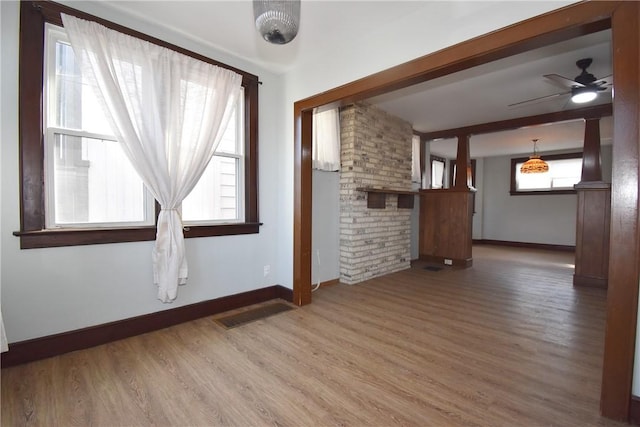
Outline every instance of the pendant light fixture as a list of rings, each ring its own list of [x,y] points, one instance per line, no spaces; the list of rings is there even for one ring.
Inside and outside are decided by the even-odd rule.
[[[521,165],[520,172],[523,174],[541,173],[545,173],[549,171],[549,165],[543,160],[540,157],[537,153],[537,143],[538,139],[533,139],[533,153],[526,162]]]
[[[253,0],[253,8],[256,28],[265,41],[275,44],[284,44],[288,43],[296,37],[298,30],[300,18],[300,0],[284,0],[280,1],[272,0]]]

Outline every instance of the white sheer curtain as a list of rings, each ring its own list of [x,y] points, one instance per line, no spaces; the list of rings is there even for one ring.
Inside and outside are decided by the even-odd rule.
[[[312,154],[312,164],[314,169],[329,171],[338,171],[340,168],[340,136],[339,109],[333,109],[322,111],[315,109],[313,115]]]
[[[420,166],[420,136],[416,135],[413,135],[412,140],[412,182],[415,183],[421,184],[422,178],[422,172]]]
[[[188,272],[185,254],[183,230],[179,211],[181,203],[198,181],[217,147],[234,107],[241,85],[241,75],[107,28],[94,22],[87,21],[63,14],[62,19],[77,59],[82,61],[83,73],[92,78],[98,96],[102,101],[115,133],[129,159],[149,190],[161,205],[153,254],[154,281],[158,286],[158,298],[165,303],[176,299],[178,285],[185,284]]]

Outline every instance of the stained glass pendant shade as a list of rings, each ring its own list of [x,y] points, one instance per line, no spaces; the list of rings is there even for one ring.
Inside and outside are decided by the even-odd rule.
[[[543,160],[540,157],[537,153],[537,143],[538,139],[533,139],[534,148],[533,153],[526,162],[521,165],[520,172],[524,174],[541,173],[545,173],[549,171],[549,165]]]

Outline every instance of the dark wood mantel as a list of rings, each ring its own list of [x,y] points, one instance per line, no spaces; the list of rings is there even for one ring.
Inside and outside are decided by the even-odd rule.
[[[386,199],[387,195],[397,195],[397,205],[398,209],[412,209],[414,206],[414,196],[419,194],[417,191],[403,190],[378,187],[359,187],[355,190],[367,193],[367,207],[370,209],[385,209],[386,205]]]

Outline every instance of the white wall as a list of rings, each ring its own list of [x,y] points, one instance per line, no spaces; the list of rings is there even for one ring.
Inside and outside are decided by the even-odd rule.
[[[158,27],[121,16],[111,10],[101,10],[99,4],[72,3],[71,5],[195,51],[258,75],[264,84],[260,86],[259,149],[259,204],[260,220],[264,223],[259,234],[189,239],[186,244],[189,267],[189,284],[180,288],[178,299],[172,304],[163,304],[156,299],[157,290],[152,281],[151,258],[152,242],[129,243],[58,248],[19,250],[19,239],[10,234],[20,228],[19,217],[17,99],[19,3],[2,1],[2,26],[1,50],[2,64],[1,101],[2,128],[1,133],[1,182],[2,187],[1,254],[2,309],[9,343],[76,329],[242,292],[275,284],[291,287],[291,271],[282,271],[276,243],[281,237],[278,219],[284,211],[291,212],[291,206],[278,203],[279,189],[285,186],[278,171],[283,161],[282,114],[282,78],[248,63],[202,46]],[[271,275],[263,277],[263,265],[271,265]]]
[[[340,201],[340,173],[314,170],[313,174],[312,223],[312,283],[324,282],[340,278],[340,271],[339,249],[340,243],[339,233]],[[327,232],[331,230],[337,232]]]

